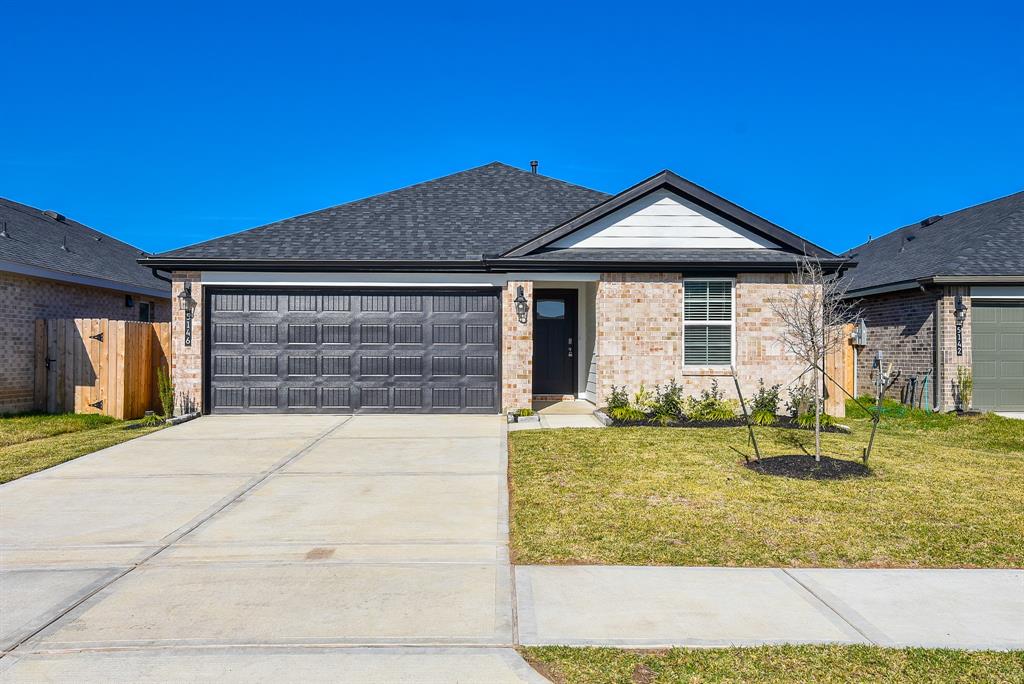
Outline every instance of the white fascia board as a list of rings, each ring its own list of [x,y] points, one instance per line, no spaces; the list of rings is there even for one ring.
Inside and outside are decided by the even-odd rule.
[[[203,271],[201,281],[205,285],[242,286],[326,286],[371,287],[503,287],[510,281],[596,282],[601,278],[599,273],[443,273],[349,273],[233,272]]]
[[[21,263],[0,260],[0,271],[4,271],[61,282],[149,296],[157,298],[171,299],[170,283],[167,290],[133,285],[117,281],[69,273]]]

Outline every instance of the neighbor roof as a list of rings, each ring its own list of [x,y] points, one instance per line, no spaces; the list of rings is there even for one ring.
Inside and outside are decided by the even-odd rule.
[[[806,252],[838,265],[842,259],[666,170],[615,196],[495,162],[448,176],[160,254],[143,260],[145,264],[170,268],[253,269],[436,270],[515,269],[529,264],[550,270],[582,263],[591,269],[600,263],[624,268],[638,263],[719,265],[725,259],[775,270],[790,268],[796,254]],[[551,242],[596,220],[624,204],[664,186],[780,244],[780,250],[549,250]]]
[[[54,212],[46,212],[8,199],[0,198],[0,268],[26,274],[150,294],[170,295],[170,283],[156,278],[150,268],[140,265],[137,261],[144,253],[135,247]]]
[[[966,282],[974,279],[980,282],[1001,278],[1024,278],[1024,190],[1008,196],[903,227],[850,250],[843,254],[858,263],[848,273],[849,293],[905,283],[915,284],[919,281],[945,278]]]

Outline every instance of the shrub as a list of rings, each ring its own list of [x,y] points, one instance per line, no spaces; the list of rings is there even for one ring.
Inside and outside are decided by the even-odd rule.
[[[141,427],[153,427],[161,425],[164,423],[164,419],[154,414],[150,414],[145,416],[134,425]]]
[[[777,420],[777,416],[775,412],[763,409],[759,410],[752,411],[751,418],[752,422],[758,425],[765,426],[769,426],[775,424]]]
[[[157,367],[158,392],[161,405],[163,418],[168,419],[172,417],[174,406],[174,389],[167,370],[162,366]]]
[[[701,390],[699,398],[688,397],[686,401],[685,414],[690,420],[702,422],[710,422],[728,420],[735,417],[735,408],[733,403],[725,400],[722,392],[718,386],[717,379],[712,380],[710,389]]]
[[[681,388],[673,378],[663,389],[656,385],[652,408],[655,420],[663,425],[677,419],[683,414],[684,400]]]
[[[634,395],[630,406],[645,413],[649,412],[653,407],[653,397],[650,391],[646,389],[642,383],[640,388]]]
[[[801,384],[794,387],[789,390],[789,399],[785,408],[791,417],[797,418],[807,413],[814,414],[814,388],[808,385]]]
[[[515,411],[515,415],[522,417],[526,417],[534,415],[534,410],[531,408],[520,408]]]
[[[796,424],[802,428],[813,429],[815,425],[815,413],[812,411],[800,415],[795,418]],[[820,426],[824,428],[833,426],[837,424],[837,419],[826,413],[820,412]]]
[[[973,391],[973,378],[971,370],[965,366],[958,366],[956,378],[956,394],[955,399],[957,400],[958,408],[965,411],[970,408]]]
[[[611,392],[607,402],[607,407],[609,411],[613,411],[618,408],[627,407],[629,404],[629,400],[627,392],[624,386],[620,388],[613,385],[611,388]]]
[[[647,420],[647,414],[643,411],[633,406],[619,406],[609,409],[610,417],[617,421],[628,422],[637,422]]]
[[[759,381],[759,386],[751,402],[752,413],[764,412],[768,412],[773,416],[777,414],[779,409],[781,384],[776,384],[770,387],[766,387],[762,377]]]

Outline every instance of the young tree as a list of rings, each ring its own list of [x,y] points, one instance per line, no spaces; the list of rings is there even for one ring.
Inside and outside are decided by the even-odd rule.
[[[857,311],[853,304],[844,298],[846,288],[842,279],[824,272],[817,258],[804,255],[798,261],[793,287],[787,288],[785,294],[771,301],[771,309],[783,321],[782,343],[792,353],[807,364],[812,374],[815,418],[815,460],[820,462],[821,452],[820,430],[823,378],[819,373],[823,373],[827,354],[840,348],[844,342],[843,325],[856,319]]]

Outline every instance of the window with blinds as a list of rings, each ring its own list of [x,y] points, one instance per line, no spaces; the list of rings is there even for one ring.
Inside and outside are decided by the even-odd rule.
[[[684,280],[684,364],[688,366],[728,366],[732,364],[732,349],[734,320],[733,311],[733,282],[729,280]]]

